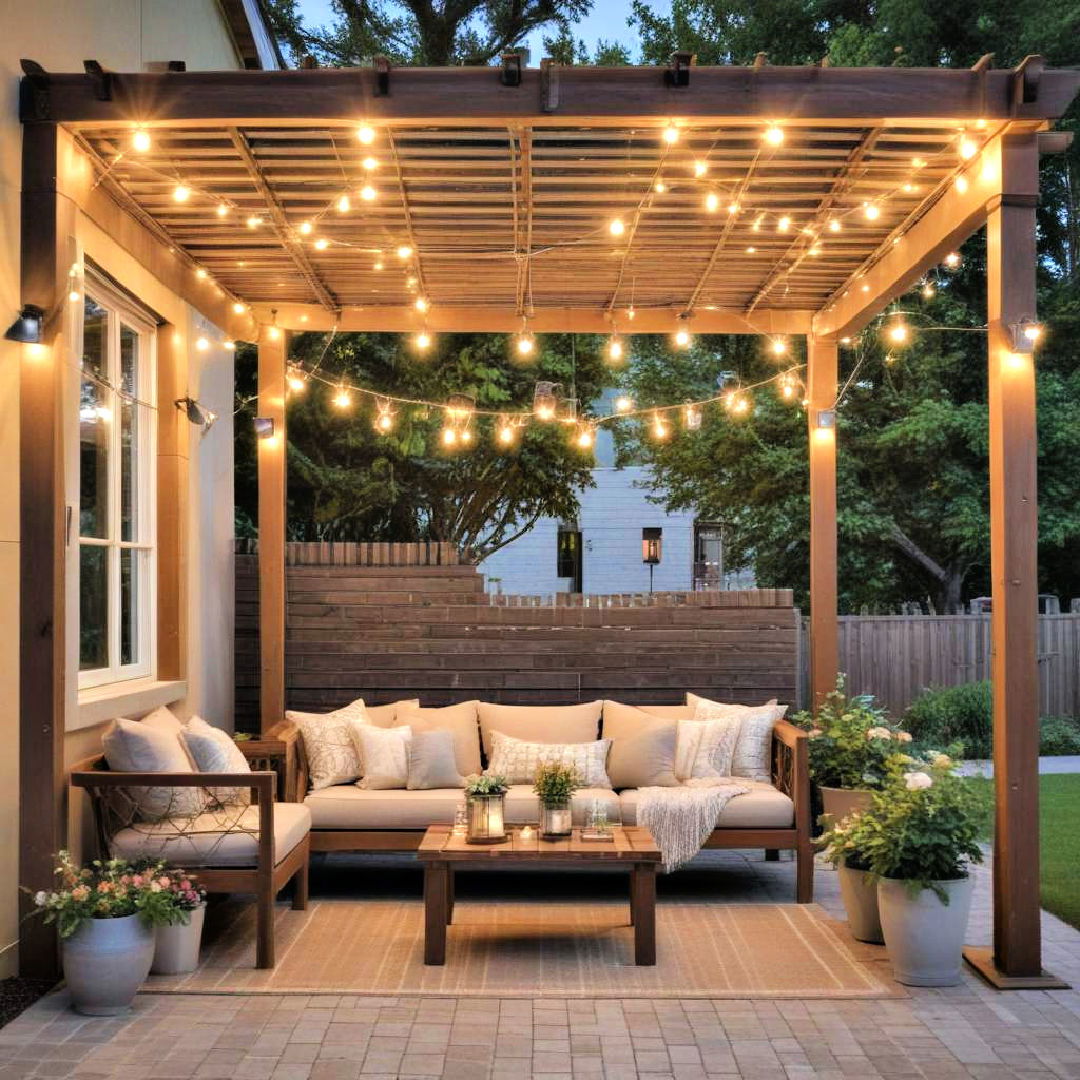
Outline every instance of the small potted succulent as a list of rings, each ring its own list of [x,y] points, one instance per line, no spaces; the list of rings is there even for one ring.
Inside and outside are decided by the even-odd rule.
[[[914,986],[949,986],[961,980],[962,949],[971,904],[972,882],[968,867],[983,860],[980,843],[987,835],[989,823],[989,791],[985,785],[957,773],[951,755],[938,753],[925,760],[894,760],[885,786],[873,796],[870,808],[839,826],[844,846],[858,854],[876,885],[882,930],[897,981]],[[836,826],[829,835],[831,851],[839,844]]]
[[[465,788],[467,811],[467,824],[466,839],[468,843],[481,844],[499,843],[506,839],[505,820],[505,796],[509,786],[503,776],[472,774],[466,778]]]
[[[177,917],[176,897],[159,862],[137,869],[124,860],[95,861],[83,869],[75,865],[67,851],[61,851],[57,858],[58,888],[34,893],[35,910],[48,922],[55,923],[59,932],[63,972],[76,1011],[88,1015],[103,1016],[125,1014],[149,971],[154,957],[155,927],[170,925]]]
[[[534,790],[540,801],[540,831],[543,838],[554,838],[568,836],[572,830],[571,800],[574,793],[580,786],[580,777],[575,768],[554,763],[542,764],[536,774]]]
[[[194,875],[179,869],[170,869],[160,873],[159,882],[168,879],[167,890],[172,893],[174,901],[174,920],[167,924],[157,926],[155,933],[155,950],[151,973],[165,975],[191,972],[197,969],[206,907],[206,891],[197,882]]]

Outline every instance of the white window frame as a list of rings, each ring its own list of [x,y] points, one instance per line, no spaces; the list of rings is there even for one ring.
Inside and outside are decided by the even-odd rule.
[[[105,389],[113,417],[109,423],[108,464],[108,525],[106,538],[82,537],[80,531],[81,492],[78,466],[74,471],[74,489],[70,497],[72,516],[69,543],[72,554],[70,572],[81,597],[80,566],[83,547],[108,548],[108,662],[104,667],[80,670],[80,638],[77,625],[73,638],[79,691],[157,676],[157,485],[156,332],[151,320],[120,293],[87,274],[85,295],[107,311],[106,376],[114,388],[121,384],[120,337],[122,325],[138,334],[137,408],[139,412],[136,478],[137,536],[131,540],[121,540],[121,450],[120,393],[115,389]],[[121,554],[123,550],[146,551],[138,576],[137,662],[121,664]],[[82,299],[73,306],[73,341],[77,367],[82,365],[84,307]],[[76,395],[72,412],[74,427],[74,453],[78,458],[80,438],[79,396],[83,377],[80,371],[74,383]],[[76,603],[74,612],[77,624],[79,607]]]

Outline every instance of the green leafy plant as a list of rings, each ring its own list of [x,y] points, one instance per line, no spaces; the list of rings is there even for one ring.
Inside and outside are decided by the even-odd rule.
[[[984,860],[980,842],[986,839],[989,830],[991,799],[990,786],[976,778],[958,775],[951,755],[936,752],[924,760],[898,755],[892,760],[884,787],[875,793],[869,809],[832,826],[823,836],[826,858],[835,863],[841,860],[870,872],[874,877],[905,881],[913,894],[929,888],[947,905],[949,897],[940,883],[965,878],[969,865]]]
[[[545,805],[567,802],[581,786],[578,772],[573,767],[550,763],[539,766],[533,791]]]
[[[845,691],[844,675],[837,677],[836,689],[828,694],[816,714],[800,713],[794,719],[796,724],[810,731],[809,760],[812,779],[821,787],[852,789],[878,789],[885,783],[891,759],[899,753],[902,745],[911,742],[911,735],[892,720],[884,709],[876,706],[871,695],[848,696]]]
[[[1080,755],[1080,718],[1065,716],[1043,716],[1040,721],[1040,754],[1053,756],[1066,755]]]
[[[988,680],[949,687],[934,687],[924,690],[909,707],[905,714],[905,725],[919,744],[940,746],[960,743],[966,756],[984,759],[992,754],[992,685]]]
[[[466,778],[465,792],[467,796],[482,796],[501,795],[506,793],[508,789],[508,784],[505,777],[494,775],[471,774]]]

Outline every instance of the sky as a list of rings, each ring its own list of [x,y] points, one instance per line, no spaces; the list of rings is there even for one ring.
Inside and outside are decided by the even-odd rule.
[[[592,53],[599,38],[620,40],[633,48],[637,36],[627,27],[627,20],[631,10],[631,0],[594,0],[592,13],[575,26],[575,38],[584,40]],[[309,23],[329,22],[332,18],[331,0],[299,0],[298,7]],[[536,66],[543,54],[542,41],[544,35],[543,31],[532,36],[527,43],[531,51],[531,63]],[[651,0],[650,5],[654,11],[663,14],[670,13],[670,0]]]

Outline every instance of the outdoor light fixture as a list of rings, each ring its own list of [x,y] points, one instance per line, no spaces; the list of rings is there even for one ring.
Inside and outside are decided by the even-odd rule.
[[[595,436],[592,424],[584,423],[579,426],[576,438],[576,444],[580,449],[587,450],[593,447],[595,440]]]
[[[556,393],[557,384],[546,381],[536,382],[534,391],[533,408],[534,415],[541,421],[552,421],[556,416],[558,401]]]
[[[39,344],[41,340],[45,312],[43,308],[32,304],[24,304],[18,317],[9,327],[4,334],[5,339],[26,344]]]
[[[416,347],[421,350],[424,350],[430,347],[431,343],[431,335],[425,331],[421,331],[414,339]]]
[[[373,128],[367,125],[362,125],[357,129],[356,134],[357,139],[364,145],[370,145],[374,140],[375,136],[375,132]]]
[[[702,423],[702,409],[696,404],[686,404],[683,409],[683,422],[687,430],[699,430]]]
[[[372,201],[376,199],[377,195],[377,189],[372,185],[366,183],[359,191],[361,199],[365,201]]]
[[[946,267],[953,270],[958,269],[961,264],[961,257],[959,253],[955,252],[951,252],[945,256],[943,262]]]
[[[715,192],[710,192],[706,196],[705,203],[706,210],[711,213],[715,213],[718,210],[720,202],[719,195]]]
[[[607,352],[609,361],[618,362],[622,360],[624,355],[624,348],[620,339],[617,334],[613,334],[609,341]]]
[[[1043,328],[1039,323],[1025,317],[1016,322],[1009,325],[1013,351],[1019,353],[1032,353],[1043,336]]]
[[[200,426],[208,431],[217,418],[215,413],[202,405],[195,399],[188,397],[177,399],[174,403],[177,408],[185,412],[187,418],[193,425]]]
[[[614,236],[621,236],[625,231],[625,223],[619,218],[615,218],[610,221],[608,226],[610,234]]]
[[[136,128],[132,134],[131,141],[133,150],[139,153],[144,153],[150,150],[151,146],[151,136],[144,128]]]
[[[267,417],[255,417],[253,420],[253,426],[257,439],[265,441],[273,439],[275,432],[275,423],[273,418]]]
[[[776,147],[781,145],[784,140],[784,132],[782,128],[774,124],[764,131],[763,136],[764,140],[770,145]]]
[[[668,145],[672,145],[678,142],[680,134],[678,129],[673,123],[669,123],[664,130],[663,135],[664,140]]]
[[[615,412],[619,414],[624,414],[630,411],[633,407],[633,400],[627,395],[623,394],[616,397],[613,403]]]
[[[658,527],[643,527],[642,532],[642,564],[649,565],[650,593],[653,593],[653,576],[655,567],[661,563],[662,553],[662,529]]]

